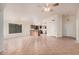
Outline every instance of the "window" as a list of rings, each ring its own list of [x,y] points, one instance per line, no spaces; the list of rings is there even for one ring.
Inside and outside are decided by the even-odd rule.
[[[9,34],[14,33],[22,33],[22,24],[13,24],[9,23]]]

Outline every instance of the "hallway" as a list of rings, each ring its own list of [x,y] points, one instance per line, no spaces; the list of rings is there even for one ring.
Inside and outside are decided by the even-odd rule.
[[[43,37],[39,36],[41,37],[23,37],[8,39],[6,39],[5,42],[4,46],[5,50],[2,54],[5,54],[3,55],[7,54],[16,55],[14,54],[19,55],[17,54],[22,55],[55,55],[56,54],[57,55],[66,54],[70,55],[68,54],[79,54],[79,43],[77,42],[76,41],[76,40],[69,38],[63,38],[49,37],[44,36],[46,37],[41,36]]]

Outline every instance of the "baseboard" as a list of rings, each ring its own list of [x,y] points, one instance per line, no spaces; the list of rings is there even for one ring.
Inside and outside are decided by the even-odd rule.
[[[56,36],[49,36],[51,37],[55,37],[56,39]]]
[[[68,38],[76,40],[76,38],[71,36],[63,36],[63,38]]]
[[[71,36],[62,36],[60,37],[55,37],[58,38],[68,38],[76,40],[76,38]]]
[[[0,55],[2,55],[4,51],[5,50],[0,50]]]

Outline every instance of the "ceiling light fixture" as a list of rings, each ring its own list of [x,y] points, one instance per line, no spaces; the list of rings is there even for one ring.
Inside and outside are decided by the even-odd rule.
[[[43,11],[47,12],[52,11],[53,11],[53,8],[60,5],[58,4],[60,3],[48,3],[43,7]]]

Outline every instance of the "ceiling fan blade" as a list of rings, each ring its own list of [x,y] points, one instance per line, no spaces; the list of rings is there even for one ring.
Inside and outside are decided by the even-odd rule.
[[[57,3],[53,4],[53,6],[58,6],[59,4],[60,3]]]

